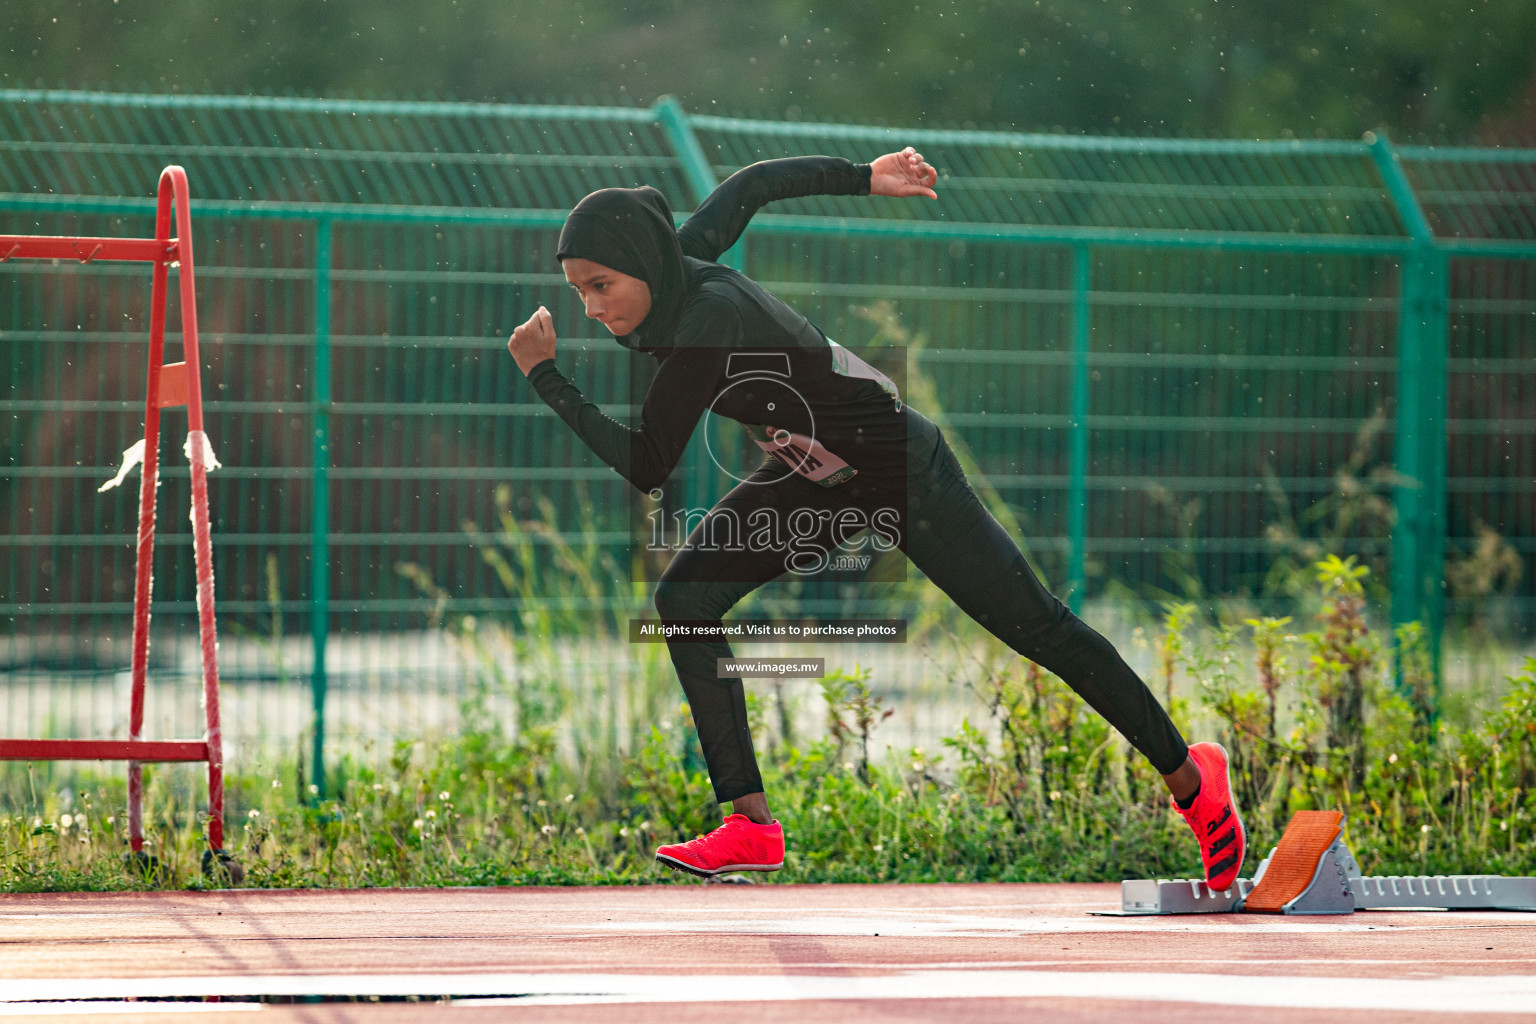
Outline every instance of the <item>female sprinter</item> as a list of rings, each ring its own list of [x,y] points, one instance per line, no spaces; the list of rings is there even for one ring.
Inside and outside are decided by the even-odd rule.
[[[818,557],[871,526],[965,611],[1017,652],[1059,676],[1127,738],[1161,772],[1179,811],[1196,834],[1208,883],[1219,891],[1231,886],[1244,860],[1245,834],[1231,794],[1226,751],[1214,743],[1188,746],[1156,698],[1111,645],[1045,589],[1010,536],[980,504],[937,426],[901,402],[888,378],[827,339],[816,326],[738,271],[713,262],[737,240],[756,211],[773,200],[820,194],[935,198],[936,171],[910,147],[861,165],[830,156],[768,160],[742,169],[718,187],[680,229],[661,193],[652,188],[599,190],[580,201],[564,224],[555,254],[585,307],[624,347],[651,355],[658,364],[635,429],[607,417],[559,371],[551,315],[543,306],[511,334],[508,349],[539,395],[603,461],[645,493],[666,481],[705,411],[741,422],[769,457],[726,495],[691,532],[658,583],[654,602],[662,619],[715,623],[748,592],[788,572],[814,572]],[[783,831],[771,814],[755,759],[740,678],[717,678],[717,659],[733,656],[728,643],[669,639],[669,651],[690,706],[717,799],[734,807],[719,828],[692,841],[657,849],[660,862],[700,875],[782,867]]]

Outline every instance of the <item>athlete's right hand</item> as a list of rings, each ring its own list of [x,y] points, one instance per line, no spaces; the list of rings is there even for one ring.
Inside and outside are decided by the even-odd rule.
[[[556,349],[556,338],[552,323],[552,316],[544,306],[540,306],[526,322],[514,329],[508,343],[508,349],[525,376],[543,360],[554,358]]]

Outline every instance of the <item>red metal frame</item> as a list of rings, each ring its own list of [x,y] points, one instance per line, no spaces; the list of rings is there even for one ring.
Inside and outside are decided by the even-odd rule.
[[[188,183],[184,169],[174,165],[164,168],[158,183],[155,237],[151,239],[22,236],[0,235],[0,263],[13,258],[75,260],[85,265],[98,259],[153,262],[150,335],[134,605],[129,736],[128,741],[0,739],[0,760],[128,760],[129,831],[132,849],[138,854],[143,847],[142,766],[143,762],[207,762],[209,786],[208,840],[211,851],[223,850],[223,773],[213,585],[205,453],[211,455],[203,424]],[[187,408],[198,610],[207,733],[202,741],[145,741],[142,737],[152,579],[152,562],[158,482],[161,409],[183,405]],[[164,364],[168,271],[172,265],[179,267],[184,362]],[[176,236],[171,236],[173,212]]]

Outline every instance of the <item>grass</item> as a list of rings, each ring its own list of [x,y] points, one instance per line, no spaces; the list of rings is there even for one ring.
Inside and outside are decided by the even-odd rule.
[[[539,657],[526,632],[447,621],[486,670],[463,720],[488,723],[476,732],[397,744],[387,758],[335,765],[328,800],[312,803],[282,780],[296,778],[292,764],[270,774],[229,777],[229,846],[253,887],[655,883],[685,880],[652,864],[653,846],[706,831],[720,815],[698,759],[685,706],[677,705],[663,652],[655,647],[640,687],[649,718],[621,756],[612,730],[559,695],[557,662]],[[1154,647],[1160,688],[1185,734],[1220,739],[1233,754],[1236,784],[1250,831],[1250,872],[1294,810],[1334,806],[1349,813],[1348,840],[1367,873],[1536,873],[1536,659],[1508,681],[1498,706],[1437,719],[1422,635],[1411,626],[1389,643],[1368,627],[1366,571],[1348,558],[1319,561],[1300,618],[1202,622],[1193,605],[1172,604],[1144,641]],[[955,625],[954,645],[987,708],[988,720],[966,721],[936,749],[890,750],[879,742],[884,709],[867,672],[835,673],[822,682],[825,727],[813,738],[795,736],[770,693],[749,706],[773,809],[785,825],[791,852],[782,881],[1096,881],[1198,874],[1196,852],[1153,770],[1057,679],[986,638]],[[125,790],[118,771],[55,777],[51,765],[9,765],[0,784],[0,892],[202,887],[200,790],[187,770],[146,768],[148,842],[161,871],[147,875],[125,869]],[[528,670],[515,678],[504,672],[495,644],[515,645]],[[496,699],[515,715],[486,714]]]

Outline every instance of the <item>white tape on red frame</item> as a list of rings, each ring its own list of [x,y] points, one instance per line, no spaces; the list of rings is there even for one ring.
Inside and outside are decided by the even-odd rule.
[[[221,468],[205,432],[200,430],[189,431],[182,451],[190,464],[199,457],[205,472]],[[122,462],[115,476],[98,487],[98,493],[103,493],[119,486],[133,469],[143,463],[146,449],[146,441],[141,438],[123,452]]]

